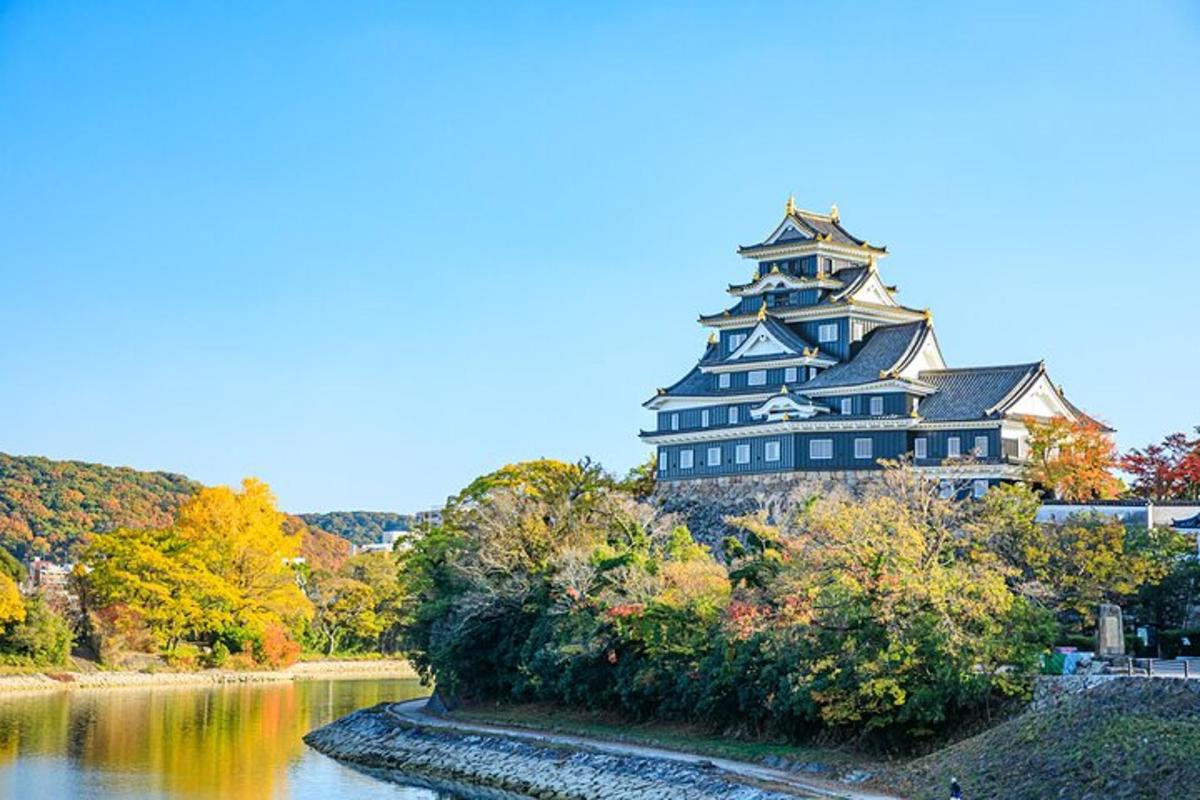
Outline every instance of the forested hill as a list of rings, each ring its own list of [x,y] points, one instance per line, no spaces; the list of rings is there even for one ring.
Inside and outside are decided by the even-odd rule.
[[[179,505],[194,494],[202,485],[182,475],[75,461],[58,461],[36,456],[13,456],[0,453],[0,545],[22,559],[32,555],[50,555],[59,559],[67,558],[86,532],[111,530],[120,527],[165,527],[171,523]]]
[[[408,530],[411,526],[413,516],[391,512],[348,511],[309,513],[297,515],[309,525],[317,527],[346,539],[357,545],[367,544],[377,542],[384,531],[391,530]]]
[[[87,533],[122,528],[163,528],[172,524],[179,506],[202,488],[202,484],[182,475],[75,461],[59,461],[37,456],[16,456],[0,453],[0,547],[23,560],[39,554],[63,562],[73,561]],[[305,527],[302,553],[310,562],[324,568],[334,568],[349,555],[349,546],[317,521],[289,517],[286,528],[293,533]],[[403,515],[382,513],[338,512],[310,517],[353,518],[374,519],[378,524],[398,527]],[[377,541],[377,533],[371,532],[370,538],[361,541]]]

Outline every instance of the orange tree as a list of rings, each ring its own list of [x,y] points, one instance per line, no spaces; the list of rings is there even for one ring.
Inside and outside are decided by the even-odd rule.
[[[1100,499],[1112,499],[1119,495],[1123,487],[1112,471],[1118,466],[1115,446],[1107,430],[1096,421],[1084,418],[1074,422],[1061,416],[1045,420],[1028,417],[1024,421],[1029,432],[1029,462],[1026,468],[1025,479],[1052,492],[1058,498],[1073,502],[1083,502]]]

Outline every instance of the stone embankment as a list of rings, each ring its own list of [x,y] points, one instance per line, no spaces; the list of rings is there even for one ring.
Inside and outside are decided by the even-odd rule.
[[[415,723],[391,712],[387,703],[352,713],[307,735],[304,740],[316,750],[380,776],[451,790],[472,798],[532,798],[550,800],[782,800],[814,796],[784,787],[743,780],[713,767],[649,757],[595,752],[586,749],[526,741],[495,735],[481,735]]]
[[[93,671],[86,672],[64,671],[0,676],[0,696],[9,693],[72,689],[87,689],[272,683],[311,679],[360,677],[397,678],[417,678],[416,674],[407,662],[399,660],[377,659],[379,660],[302,662],[284,670],[266,671],[203,670],[188,672]]]

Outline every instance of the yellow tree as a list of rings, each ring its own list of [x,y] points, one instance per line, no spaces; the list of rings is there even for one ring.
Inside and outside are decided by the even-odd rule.
[[[1029,462],[1026,468],[1026,479],[1051,491],[1059,498],[1073,502],[1115,498],[1123,488],[1121,482],[1111,472],[1117,467],[1117,452],[1107,430],[1093,420],[1083,419],[1073,422],[1062,417],[1045,420],[1029,417],[1024,420],[1029,433]]]
[[[0,630],[12,623],[18,623],[25,620],[25,607],[19,592],[17,584],[12,578],[0,572]]]
[[[226,487],[204,488],[180,509],[176,525],[181,540],[204,560],[210,572],[230,586],[234,594],[233,615],[237,622],[260,634],[273,624],[282,622],[291,627],[311,615],[311,605],[297,583],[291,562],[299,553],[303,537],[285,532],[284,525],[285,515],[276,509],[274,498],[267,484],[252,478],[243,480],[241,493]]]

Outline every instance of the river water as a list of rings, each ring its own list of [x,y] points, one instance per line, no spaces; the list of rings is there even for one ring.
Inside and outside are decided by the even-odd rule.
[[[303,734],[353,710],[385,701],[409,699],[425,693],[416,680],[371,679],[363,680],[319,680],[213,687],[79,690],[0,697],[0,798],[43,800],[109,798],[116,800],[187,799],[259,800],[269,798],[336,800],[383,798],[390,800],[454,800],[450,795],[378,781],[311,750],[302,741]]]

